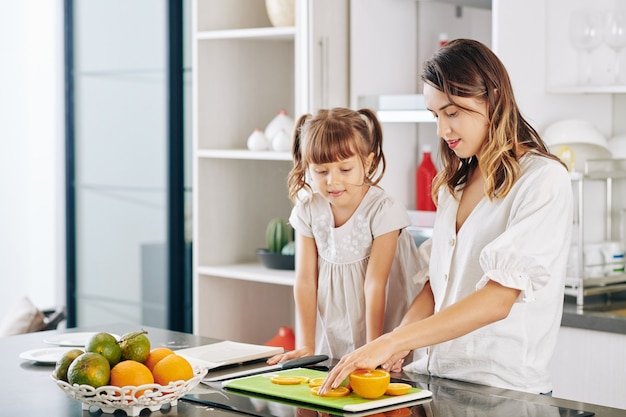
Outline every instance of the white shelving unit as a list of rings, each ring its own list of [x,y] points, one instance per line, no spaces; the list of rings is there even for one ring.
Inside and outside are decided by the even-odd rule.
[[[585,297],[594,295],[609,294],[615,292],[626,291],[626,273],[613,273],[600,276],[588,276],[585,272],[585,268],[588,263],[585,258],[584,247],[586,242],[584,233],[585,227],[585,182],[592,181],[599,181],[604,182],[606,187],[605,240],[622,240],[625,236],[614,236],[613,220],[618,220],[622,227],[623,217],[623,210],[616,207],[613,201],[614,193],[613,181],[626,179],[626,159],[610,159],[606,160],[587,160],[584,173],[571,173],[572,183],[576,188],[577,206],[574,221],[576,234],[575,239],[577,243],[578,276],[568,278],[566,282],[565,294],[576,298],[577,305],[583,307],[585,303]]]
[[[272,27],[265,8],[265,0],[193,0],[193,40],[194,234],[193,274],[194,292],[194,334],[252,343],[263,343],[273,337],[281,325],[295,326],[293,291],[294,271],[269,270],[256,261],[256,249],[265,247],[265,228],[270,219],[277,217],[288,218],[291,209],[286,182],[292,164],[289,152],[253,152],[246,149],[247,138],[255,128],[263,129],[281,108],[294,118],[320,107],[348,105],[348,0],[295,0],[295,26]]]

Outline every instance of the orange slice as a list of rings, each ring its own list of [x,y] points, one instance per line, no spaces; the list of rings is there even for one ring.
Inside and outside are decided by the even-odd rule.
[[[346,396],[350,394],[350,389],[347,388],[347,387],[341,386],[333,389],[320,396],[329,397],[341,397]],[[315,386],[310,389],[311,393],[314,395],[320,395],[319,390],[320,386]]]
[[[387,395],[395,396],[402,395],[408,393],[411,387],[411,385],[404,383],[390,383],[385,393]]]
[[[311,387],[317,387],[322,385],[325,380],[325,378],[323,377],[319,377],[317,378],[313,378],[308,381],[308,385]]]
[[[308,378],[303,376],[286,376],[282,375],[280,376],[274,376],[270,378],[270,381],[275,384],[284,385],[297,385],[308,381]]]

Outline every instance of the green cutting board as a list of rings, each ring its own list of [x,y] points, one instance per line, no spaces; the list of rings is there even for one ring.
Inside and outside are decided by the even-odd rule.
[[[310,392],[308,384],[304,383],[296,385],[282,385],[271,383],[270,378],[276,375],[302,376],[310,378],[326,377],[328,373],[323,371],[303,368],[296,368],[224,381],[222,385],[227,388],[259,394],[294,401],[311,404],[333,409],[354,412],[369,410],[403,403],[425,398],[432,397],[432,392],[416,388],[411,388],[408,394],[397,396],[384,395],[376,399],[364,399],[353,393],[343,397],[325,397],[314,395]]]

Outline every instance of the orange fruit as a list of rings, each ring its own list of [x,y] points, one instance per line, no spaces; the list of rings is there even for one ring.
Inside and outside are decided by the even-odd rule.
[[[68,382],[72,385],[77,384],[81,385],[85,384],[96,388],[108,384],[110,375],[110,365],[108,360],[101,354],[93,352],[85,352],[74,359],[69,366],[67,372]]]
[[[155,365],[162,359],[169,355],[175,353],[172,350],[164,347],[159,347],[151,350],[150,351],[144,363],[148,368],[152,371]]]
[[[105,332],[99,332],[90,337],[85,346],[85,352],[91,352],[98,353],[104,356],[109,362],[111,368],[117,364],[121,359],[122,352],[117,340],[113,335]]]
[[[399,395],[403,395],[409,392],[411,385],[404,383],[399,383],[395,382],[397,383],[390,383],[385,393],[387,395],[395,396]]]
[[[174,382],[182,380],[186,381],[194,376],[194,372],[192,366],[186,359],[179,355],[175,354],[171,354],[160,360],[154,367],[152,372],[156,383],[162,385],[167,385],[171,382]]]
[[[342,386],[332,389],[321,396],[328,397],[341,397],[346,396],[350,394],[350,389],[344,386]],[[320,395],[319,392],[320,386],[316,386],[311,388],[310,387],[310,392],[314,395]]]
[[[308,378],[303,376],[288,376],[279,375],[271,377],[270,376],[270,381],[275,384],[284,385],[297,385],[308,381]]]
[[[313,378],[308,381],[309,388],[310,387],[321,386],[325,380],[325,378],[323,377],[316,377],[318,378]]]
[[[120,339],[119,344],[121,351],[121,360],[133,360],[139,362],[144,363],[151,349],[150,342],[144,330],[140,332],[132,332],[124,334]]]
[[[57,379],[62,380],[66,382],[68,381],[68,371],[69,367],[73,361],[75,359],[79,356],[85,352],[80,349],[72,349],[63,354],[63,355],[56,363],[55,368],[53,374]]]
[[[390,382],[390,375],[388,372],[381,369],[377,369],[373,370],[359,370],[355,371],[350,374],[350,385],[353,391],[362,398],[369,399],[377,398],[385,394]]]
[[[154,379],[150,370],[143,364],[139,362],[130,360],[120,362],[111,369],[109,385],[120,387],[132,386],[135,387],[146,384],[150,384],[154,383]],[[141,396],[145,390],[140,390],[134,393],[135,398]],[[129,395],[132,393],[132,389],[124,390],[125,395]]]

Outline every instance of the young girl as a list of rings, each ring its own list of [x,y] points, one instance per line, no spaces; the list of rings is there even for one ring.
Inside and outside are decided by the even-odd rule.
[[[458,39],[438,50],[425,65],[422,75],[425,102],[437,121],[437,130],[444,167],[434,181],[433,194],[438,204],[433,237],[419,248],[430,260],[421,280],[426,285],[411,306],[400,327],[344,357],[331,372],[320,392],[337,386],[354,369],[379,367],[397,371],[396,360],[410,349],[428,347],[428,356],[407,366],[405,370],[499,387],[537,393],[548,393],[552,389],[547,367],[555,345],[562,314],[565,273],[572,223],[573,206],[570,178],[564,165],[550,153],[537,133],[522,116],[516,104],[508,75],[501,61],[484,45],[474,40]]]
[[[410,223],[406,209],[377,186],[385,170],[382,129],[374,113],[366,109],[355,111],[343,107],[320,111],[315,115],[302,115],[296,123],[293,148],[294,165],[288,180],[290,198],[296,203],[288,222],[296,231],[296,277],[294,291],[300,335],[297,349],[269,359],[270,364],[293,358],[317,353],[337,357],[348,353],[398,326],[416,292],[412,278],[417,272],[417,249],[410,233],[405,229]]]

